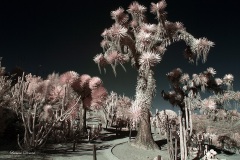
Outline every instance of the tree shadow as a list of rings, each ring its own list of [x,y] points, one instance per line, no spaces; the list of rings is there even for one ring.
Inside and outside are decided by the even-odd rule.
[[[155,142],[159,147],[160,149],[165,145],[167,144],[167,139],[163,139],[159,140],[155,141]]]
[[[210,145],[208,146],[210,151],[211,149],[215,150],[218,154],[224,153],[222,154],[231,155],[237,154],[236,153],[229,151],[225,149],[221,149],[213,145]]]
[[[103,141],[110,141],[118,139],[120,139],[124,138],[129,137],[129,132],[131,131],[124,131],[126,130],[122,131],[124,130],[120,131],[116,131],[116,129],[112,128],[108,128],[103,130],[108,132],[104,133],[102,133],[101,136],[100,140],[101,139]],[[135,137],[137,135],[137,131],[132,131],[131,133],[131,137]]]

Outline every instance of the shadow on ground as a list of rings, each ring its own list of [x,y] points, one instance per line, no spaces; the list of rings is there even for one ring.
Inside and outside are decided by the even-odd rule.
[[[129,131],[124,131],[126,130],[118,131],[116,134],[116,129],[112,128],[111,128],[104,129],[105,133],[101,134],[101,135],[100,139],[103,141],[110,141],[118,139],[120,139],[124,138],[129,137]],[[131,133],[131,137],[135,137],[137,135],[137,131],[132,131]]]
[[[162,139],[155,141],[157,145],[158,145],[160,149],[164,147],[162,146],[165,146],[167,143],[167,139]]]

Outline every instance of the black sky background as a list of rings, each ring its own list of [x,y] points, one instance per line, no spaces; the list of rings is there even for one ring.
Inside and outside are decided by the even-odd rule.
[[[117,77],[115,77],[110,67],[107,68],[107,74],[100,74],[96,65],[92,60],[95,55],[102,52],[100,45],[102,39],[101,34],[105,28],[110,28],[113,22],[110,16],[110,12],[121,6],[126,9],[132,1],[128,0],[114,0],[70,1],[43,1],[45,0],[28,1],[0,0],[0,56],[3,57],[2,65],[9,71],[16,66],[20,66],[26,71],[35,74],[39,65],[42,65],[38,73],[43,77],[53,72],[62,73],[71,70],[78,72],[80,74],[88,74],[91,76],[99,76],[103,81],[105,86],[109,92],[114,91],[120,94],[124,94],[130,97],[134,97],[136,84],[137,72],[130,65],[126,65],[127,73],[124,72],[120,66],[117,69]],[[199,61],[199,65],[190,64],[183,57],[184,43],[180,42],[169,47],[161,62],[155,69],[155,77],[157,81],[157,95],[154,100],[152,109],[159,108],[159,110],[172,107],[160,97],[161,90],[168,90],[169,86],[165,74],[175,68],[179,67],[191,75],[205,70],[209,67],[215,68],[217,72],[216,77],[222,77],[227,73],[231,73],[235,76],[234,87],[235,91],[240,89],[240,52],[239,45],[240,30],[239,13],[240,8],[236,0],[225,1],[221,0],[166,0],[167,3],[168,21],[179,21],[183,23],[187,30],[189,32],[196,37],[206,37],[217,44],[210,51],[207,62],[203,64]],[[157,1],[140,0],[139,3],[149,7],[151,2],[159,2]],[[154,15],[149,14],[148,18],[150,22],[155,22]]]

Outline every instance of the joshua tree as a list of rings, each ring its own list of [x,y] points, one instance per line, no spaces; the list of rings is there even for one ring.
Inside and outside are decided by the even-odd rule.
[[[151,3],[150,12],[156,15],[157,22],[154,24],[149,24],[145,15],[147,8],[137,2],[133,2],[129,7],[127,13],[121,7],[116,10],[111,12],[111,16],[115,23],[109,28],[104,30],[102,34],[103,40],[101,44],[104,54],[99,54],[94,57],[94,61],[98,64],[99,68],[104,67],[108,64],[112,66],[115,76],[116,74],[115,67],[120,64],[125,71],[123,64],[130,61],[133,67],[135,67],[138,72],[135,100],[134,104],[139,106],[141,109],[141,115],[139,123],[139,129],[134,144],[136,146],[147,149],[157,149],[158,147],[154,141],[151,134],[150,121],[150,109],[155,92],[156,85],[155,82],[153,69],[161,60],[168,46],[175,42],[181,41],[183,40],[186,44],[185,57],[191,62],[198,61],[199,58],[202,58],[204,63],[206,61],[209,50],[215,44],[212,42],[207,40],[207,38],[201,38],[197,39],[189,33],[186,30],[181,22],[171,22],[167,20],[165,9],[167,5],[165,0],[163,0],[157,3]]]
[[[202,106],[199,104],[201,100],[199,93],[202,91],[203,92],[206,90],[211,91],[216,95],[221,94],[221,95],[232,87],[233,77],[231,74],[227,74],[222,78],[215,78],[216,71],[211,67],[210,66],[207,70],[199,74],[193,74],[191,79],[190,77],[187,73],[183,73],[181,69],[177,68],[168,73],[167,76],[171,86],[171,90],[167,92],[163,91],[161,92],[164,99],[169,101],[173,106],[178,106],[182,112],[182,117],[185,118],[185,108],[187,104],[186,103],[186,98],[191,98],[192,104],[194,104],[195,108],[191,108],[193,109],[197,109],[196,107],[201,108],[198,107]],[[219,105],[221,105],[219,101]]]

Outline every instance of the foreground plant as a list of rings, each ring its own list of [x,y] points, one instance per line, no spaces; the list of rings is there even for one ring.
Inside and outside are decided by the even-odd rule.
[[[103,40],[101,44],[104,54],[99,54],[94,57],[94,61],[98,64],[99,69],[106,66],[108,64],[112,66],[115,76],[117,71],[115,69],[117,65],[121,65],[125,71],[123,64],[130,61],[132,65],[138,72],[135,101],[141,109],[141,114],[139,122],[139,129],[134,144],[135,146],[146,149],[158,149],[158,147],[154,141],[151,134],[150,119],[150,110],[153,98],[156,91],[156,86],[153,69],[161,60],[168,46],[176,42],[183,40],[186,44],[185,57],[190,62],[198,61],[201,57],[204,63],[205,62],[210,48],[213,47],[214,43],[204,38],[197,39],[187,32],[185,28],[181,22],[171,22],[167,20],[165,9],[167,5],[165,0],[163,0],[157,3],[151,3],[150,12],[156,15],[157,23],[153,24],[148,23],[146,15],[147,8],[137,2],[133,2],[129,7],[127,13],[121,7],[116,10],[111,12],[111,18],[116,22],[109,28],[104,30],[102,34]]]

